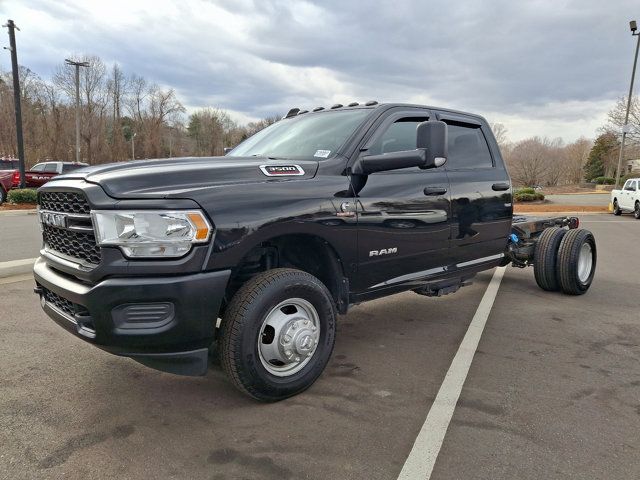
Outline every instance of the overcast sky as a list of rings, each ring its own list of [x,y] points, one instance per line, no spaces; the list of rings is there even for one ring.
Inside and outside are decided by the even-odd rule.
[[[415,102],[467,110],[484,115],[489,121],[505,123],[512,141],[538,134],[572,141],[582,135],[593,137],[617,98],[627,93],[635,44],[627,24],[634,16],[640,21],[639,0],[528,0],[356,1],[198,0],[0,0],[0,21],[12,18],[21,29],[17,34],[19,61],[47,79],[66,56],[85,53],[99,55],[107,64],[118,62],[127,73],[137,73],[161,85],[174,88],[188,110],[211,105],[232,111],[240,122],[285,112],[293,106],[306,108],[355,101]],[[9,52],[0,49],[0,69],[10,69]]]

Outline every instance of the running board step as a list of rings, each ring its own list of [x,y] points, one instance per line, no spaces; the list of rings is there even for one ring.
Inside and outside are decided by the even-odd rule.
[[[467,286],[473,283],[470,281],[460,281],[454,284],[444,285],[440,285],[436,284],[428,285],[412,290],[417,294],[430,297],[439,297],[453,293],[457,292],[461,287]]]

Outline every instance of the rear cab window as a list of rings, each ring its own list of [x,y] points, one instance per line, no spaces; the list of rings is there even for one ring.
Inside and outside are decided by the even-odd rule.
[[[447,170],[464,169],[475,169],[494,168],[494,163],[486,139],[479,125],[467,125],[459,123],[448,122],[448,156],[446,166]]]

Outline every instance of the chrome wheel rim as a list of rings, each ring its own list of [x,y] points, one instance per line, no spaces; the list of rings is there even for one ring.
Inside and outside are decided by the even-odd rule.
[[[284,301],[275,306],[265,317],[258,336],[258,352],[261,363],[266,370],[273,375],[281,377],[290,376],[300,371],[309,363],[317,349],[320,336],[320,325],[319,316],[314,306],[306,300],[299,298],[293,298]]]
[[[580,250],[578,262],[578,277],[581,282],[584,283],[587,281],[591,273],[593,262],[593,255],[592,248],[590,243],[585,243],[581,246]]]

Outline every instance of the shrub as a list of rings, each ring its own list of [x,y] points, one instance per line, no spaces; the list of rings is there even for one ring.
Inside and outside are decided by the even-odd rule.
[[[516,194],[535,194],[536,192],[536,190],[534,188],[530,187],[524,187],[519,189],[514,192]]]
[[[545,198],[543,194],[538,192],[531,193],[519,191],[515,192],[513,197],[516,202],[524,202],[541,201]]]
[[[8,202],[14,204],[22,203],[33,204],[37,204],[37,191],[34,189],[13,189],[8,192]]]
[[[611,177],[600,176],[593,179],[592,182],[597,184],[600,185],[611,185],[615,184],[615,178]]]

